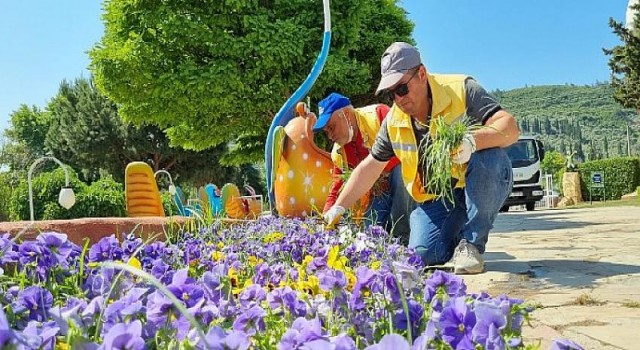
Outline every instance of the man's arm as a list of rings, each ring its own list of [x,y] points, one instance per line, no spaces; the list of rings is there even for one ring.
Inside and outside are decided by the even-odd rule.
[[[382,172],[388,161],[378,161],[369,154],[353,171],[335,203],[335,205],[340,206],[343,208],[349,208],[371,188]]]
[[[467,114],[473,124],[482,124],[484,127],[477,130],[472,133],[475,140],[475,149],[479,150],[496,147],[506,147],[517,141],[519,134],[519,129],[514,117],[502,108],[496,99],[492,96],[472,78],[468,77],[465,82]]]
[[[496,147],[506,147],[512,144],[518,140],[520,132],[514,117],[509,113],[504,110],[499,110],[486,120],[484,127],[472,133],[475,139],[476,145],[476,150],[479,150]]]
[[[323,213],[326,213],[335,203],[339,194],[341,188],[343,187],[344,181],[342,177],[342,171],[339,167],[335,166],[333,168],[332,182],[331,183],[329,194],[326,200],[325,205],[323,209]]]

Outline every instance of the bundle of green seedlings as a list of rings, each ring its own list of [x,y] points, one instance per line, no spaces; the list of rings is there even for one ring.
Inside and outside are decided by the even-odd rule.
[[[420,145],[420,164],[424,165],[422,176],[424,186],[427,193],[435,194],[437,199],[453,203],[453,191],[456,181],[453,177],[452,171],[454,164],[452,156],[456,151],[463,141],[464,135],[477,127],[476,125],[471,125],[470,119],[465,116],[450,124],[445,123],[444,118],[435,118],[431,124],[431,128],[434,128],[433,138],[425,137],[425,139]]]

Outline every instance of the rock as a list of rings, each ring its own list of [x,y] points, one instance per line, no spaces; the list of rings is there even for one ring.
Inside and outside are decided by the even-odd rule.
[[[561,207],[564,207],[571,206],[576,204],[572,198],[568,197],[564,197],[558,202],[557,207],[563,208]]]

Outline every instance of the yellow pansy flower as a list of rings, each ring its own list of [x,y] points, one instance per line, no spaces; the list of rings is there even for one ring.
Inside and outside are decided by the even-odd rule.
[[[128,265],[133,267],[139,270],[141,270],[142,269],[141,262],[134,256],[135,257],[131,257],[127,263]]]
[[[212,254],[212,260],[215,261],[221,261],[225,259],[225,255],[221,252],[219,251],[213,251]]]
[[[259,264],[263,262],[263,259],[259,259],[255,256],[251,255],[252,256],[249,256],[247,260],[249,265],[253,267],[254,267]]]

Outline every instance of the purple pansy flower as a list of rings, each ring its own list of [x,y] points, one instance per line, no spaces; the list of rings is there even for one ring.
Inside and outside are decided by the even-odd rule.
[[[295,320],[290,328],[285,333],[278,344],[277,349],[282,350],[298,349],[303,345],[318,339],[328,340],[323,333],[321,324],[319,319],[315,318],[310,320],[300,317]]]
[[[238,331],[242,331],[251,336],[260,331],[264,331],[265,327],[265,323],[264,318],[266,314],[265,310],[258,306],[254,306],[246,311],[241,313],[235,320],[233,324],[233,329]]]
[[[347,284],[347,280],[345,275],[342,271],[334,270],[325,270],[318,273],[319,283],[320,288],[325,291],[335,291],[343,289]]]
[[[374,344],[364,349],[366,350],[411,350],[409,344],[405,338],[397,334],[387,334],[382,338],[378,344]]]
[[[443,309],[440,315],[439,325],[442,333],[442,338],[455,349],[473,349],[474,347],[472,340],[472,330],[476,322],[476,317],[470,306],[466,302],[466,297],[457,297],[449,300]]]
[[[113,235],[103,238],[91,247],[89,251],[89,262],[100,262],[110,260],[121,260],[123,252],[120,246],[118,240]]]
[[[466,294],[466,286],[460,277],[438,270],[437,270],[427,279],[424,291],[424,296],[425,300],[429,301],[441,290],[450,297],[462,296]]]
[[[29,313],[29,320],[33,320],[43,322],[47,320],[47,313],[53,303],[53,296],[49,291],[39,286],[31,286],[18,293],[18,301],[19,305],[25,308]]]
[[[141,350],[145,349],[145,344],[144,340],[141,336],[142,332],[142,324],[138,319],[128,324],[118,323],[109,329],[104,338],[104,342],[100,348],[102,350],[112,349],[125,350]]]
[[[8,321],[2,307],[0,307],[0,349],[4,348],[10,344],[14,343],[15,336],[13,330],[9,326]]]
[[[552,342],[551,350],[584,350],[581,346],[574,342],[568,339],[558,338],[560,339],[554,339],[553,344]]]
[[[266,293],[261,285],[254,284],[244,289],[240,294],[239,297],[240,304],[244,307],[249,307],[255,304],[260,304],[260,302],[266,299]]]
[[[477,322],[472,331],[473,340],[477,343],[481,344],[486,350],[501,349],[505,348],[505,342],[501,335],[501,330],[507,325],[507,319],[501,308],[493,304],[485,302],[476,302],[474,310],[476,315]]]
[[[32,349],[53,350],[56,343],[56,335],[58,334],[59,330],[55,322],[50,322],[42,323],[34,321],[30,321],[29,323],[22,333],[25,339],[24,339]]]
[[[407,301],[407,305],[409,316],[410,322],[412,326],[412,330],[415,334],[420,324],[420,322],[424,314],[424,309],[422,305],[414,300],[411,299]],[[394,327],[401,330],[406,330],[408,322],[407,321],[407,316],[401,304],[400,304],[394,314],[393,321]]]
[[[69,241],[66,234],[59,233],[53,232],[44,232],[39,234],[36,240],[50,251],[54,256],[59,264],[63,266],[68,267],[68,260],[67,260],[72,252],[74,244]]]

